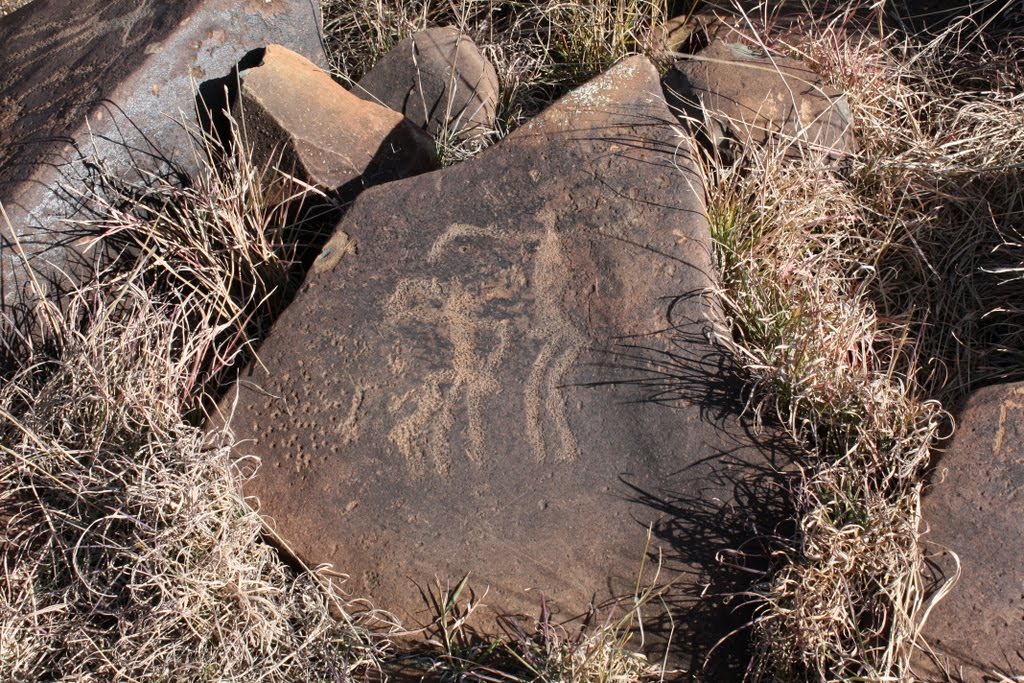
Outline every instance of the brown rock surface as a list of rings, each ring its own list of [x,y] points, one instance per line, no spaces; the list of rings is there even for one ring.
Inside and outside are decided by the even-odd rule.
[[[280,45],[266,47],[261,63],[241,72],[241,86],[235,114],[244,124],[256,163],[263,165],[273,162],[287,172],[294,172],[308,182],[330,192],[353,194],[342,189],[355,183],[362,187],[431,170],[438,167],[434,140],[399,113],[381,105],[358,98],[333,81],[330,75],[304,57]]]
[[[499,98],[499,82],[495,70],[470,38],[451,26],[424,30],[400,42],[382,58],[353,88],[353,92],[362,98],[381,103],[403,114],[433,135],[446,131],[458,139],[493,131],[496,126],[496,111]]]
[[[839,92],[822,84],[819,77],[799,61],[765,54],[749,44],[717,38],[696,56],[679,60],[664,78],[664,85],[671,104],[693,120],[702,128],[709,142],[719,148],[729,139],[738,141],[740,145],[763,145],[773,138],[790,147],[794,154],[803,150],[820,151],[838,157],[857,149],[849,127],[850,115],[845,97]]]
[[[940,579],[950,579],[956,572],[956,562],[949,550],[959,558],[961,575],[950,593],[931,610],[923,634],[941,664],[921,653],[917,658],[914,670],[926,681],[947,681],[939,667],[946,667],[952,675],[948,680],[979,683],[1024,675],[1024,537],[1024,383],[984,388],[972,396],[959,416],[957,432],[937,464],[936,481],[922,502],[922,516],[928,530],[922,539],[934,571]]]
[[[75,238],[58,220],[75,212],[74,197],[55,193],[59,182],[80,188],[80,152],[95,149],[114,171],[129,173],[133,166],[160,166],[150,155],[154,145],[185,171],[194,170],[193,157],[181,119],[195,121],[195,85],[227,76],[236,63],[251,51],[273,42],[286,44],[318,63],[326,63],[318,33],[320,17],[317,4],[299,0],[178,0],[172,3],[153,0],[36,0],[21,10],[0,19],[0,197],[22,245],[41,269],[47,261],[61,268],[74,253],[63,247]],[[0,301],[10,301],[23,282],[23,270],[16,263],[6,225],[0,225]]]
[[[293,551],[308,564],[329,563],[351,577],[345,589],[401,616],[409,625],[431,619],[418,593],[437,579],[452,585],[466,573],[488,607],[477,613],[485,625],[497,610],[536,614],[543,594],[561,619],[581,614],[591,601],[632,595],[650,524],[654,532],[648,560],[663,554],[662,581],[677,580],[665,597],[675,612],[674,657],[699,673],[703,657],[720,638],[747,619],[719,598],[723,592],[750,586],[714,559],[717,552],[748,540],[754,519],[768,527],[745,483],[765,461],[732,413],[743,403],[724,356],[707,341],[702,293],[711,283],[710,236],[689,140],[678,137],[652,64],[637,56],[566,96],[537,118],[473,160],[439,171],[370,189],[353,204],[299,295],[260,349],[260,360],[222,404],[246,452],[260,456],[262,467],[246,489]],[[648,642],[664,642],[669,626],[658,605],[646,611]],[[711,671],[741,662],[742,634],[718,649]]]

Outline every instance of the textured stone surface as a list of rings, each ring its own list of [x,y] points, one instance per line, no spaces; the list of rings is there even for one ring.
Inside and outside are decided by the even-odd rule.
[[[27,4],[31,0],[0,0],[0,17],[11,13]]]
[[[58,221],[75,210],[68,197],[54,194],[59,182],[77,186],[84,169],[76,162],[80,152],[95,149],[115,172],[135,166],[158,166],[150,154],[153,145],[186,170],[193,170],[193,157],[181,119],[194,121],[196,85],[227,76],[236,63],[251,51],[273,42],[287,45],[319,63],[326,63],[318,36],[319,12],[317,4],[301,0],[179,0],[173,3],[154,0],[35,0],[28,7],[0,19],[0,196],[22,245],[42,269],[48,261],[62,268],[73,253],[59,246],[75,239]],[[6,226],[0,225],[1,301],[9,301],[24,282]]]
[[[257,164],[272,163],[327,191],[351,195],[345,188],[354,183],[362,187],[431,170],[438,167],[434,140],[399,113],[381,105],[358,98],[333,81],[328,73],[297,53],[277,44],[266,48],[260,64],[241,72],[241,87],[235,114],[243,122]]]
[[[845,97],[837,91],[822,84],[819,77],[798,61],[764,54],[748,43],[732,42],[720,38],[714,40],[694,58],[685,58],[677,62],[663,80],[671,103],[701,126],[710,143],[720,147],[728,139],[738,141],[742,145],[761,145],[774,138],[791,147],[793,154],[805,150],[825,152],[838,157],[855,149],[855,142],[849,129],[849,111]],[[710,119],[705,127],[705,111]]]
[[[494,68],[481,54],[471,39],[452,27],[426,29],[400,42],[382,58],[353,88],[353,92],[363,98],[381,103],[400,112],[435,136],[446,130],[456,138],[491,132],[496,128],[496,110],[499,99],[499,82]]]
[[[473,160],[438,171],[370,189],[354,202],[293,305],[286,310],[259,351],[261,361],[223,402],[245,452],[260,456],[262,467],[246,489],[291,548],[308,564],[327,562],[351,577],[345,589],[415,624],[432,618],[418,594],[436,579],[453,584],[466,573],[487,606],[476,613],[483,624],[501,611],[537,614],[542,594],[562,619],[581,614],[590,602],[630,595],[644,555],[648,525],[654,528],[648,560],[663,552],[662,581],[677,580],[664,599],[675,609],[674,656],[696,671],[715,642],[747,618],[715,597],[748,585],[714,560],[717,552],[745,541],[759,510],[750,499],[737,504],[735,492],[762,457],[730,412],[743,403],[723,355],[707,342],[702,291],[711,284],[710,241],[704,206],[687,139],[678,137],[652,64],[634,57],[566,96],[537,118]],[[647,643],[663,642],[670,625],[654,606],[646,614]],[[714,669],[741,661],[742,634],[717,650]]]
[[[959,557],[961,576],[949,595],[935,606],[928,618],[923,635],[941,663],[952,672],[952,680],[976,683],[999,680],[997,672],[1012,680],[1024,672],[1024,540],[1024,383],[984,388],[975,394],[958,417],[958,430],[938,462],[935,483],[923,498],[922,513],[928,532],[921,538],[939,579],[954,576],[957,563],[948,551]],[[914,668],[926,681],[946,681],[933,659],[920,654]]]

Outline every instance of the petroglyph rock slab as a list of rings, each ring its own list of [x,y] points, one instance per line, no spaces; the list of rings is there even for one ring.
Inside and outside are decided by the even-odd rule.
[[[494,68],[468,36],[462,35],[453,26],[424,30],[400,42],[381,59],[353,88],[353,93],[368,100],[381,103],[403,114],[433,135],[445,132],[456,138],[464,138],[487,133],[495,129],[497,104],[499,100],[499,81]]]
[[[351,576],[346,589],[416,624],[431,620],[418,591],[438,580],[455,584],[466,572],[487,605],[477,616],[508,610],[536,615],[542,593],[563,619],[583,613],[591,601],[632,595],[650,527],[655,531],[648,558],[664,553],[662,579],[679,578],[667,600],[676,608],[676,646],[687,655],[706,650],[746,617],[699,602],[696,595],[721,593],[714,555],[746,530],[751,509],[732,505],[734,487],[758,454],[724,415],[741,397],[722,371],[727,362],[708,341],[702,292],[711,284],[710,233],[688,138],[679,138],[651,62],[637,56],[566,96],[537,118],[473,160],[439,171],[370,189],[354,203],[298,296],[259,351],[261,362],[224,401],[243,449],[262,458],[262,468],[246,489],[291,548],[308,564],[327,562]],[[664,636],[668,624],[652,610],[646,629]]]
[[[255,162],[262,166],[271,163],[327,191],[350,194],[342,189],[355,181],[360,187],[417,174],[438,167],[434,140],[399,113],[381,105],[358,98],[333,81],[328,73],[297,53],[278,45],[270,45],[259,64],[241,72],[241,89],[234,115],[244,122]]]
[[[74,196],[54,194],[60,182],[79,187],[79,151],[96,151],[115,172],[158,165],[150,155],[153,145],[187,171],[194,170],[193,156],[181,118],[195,123],[196,84],[226,76],[244,55],[271,42],[285,44],[320,64],[326,63],[317,32],[320,20],[317,4],[299,0],[179,0],[173,3],[156,0],[35,0],[28,6],[0,20],[0,197],[23,247],[45,271],[47,261],[61,268],[73,253],[64,248],[71,239],[58,219],[74,212]],[[9,301],[25,280],[5,225],[0,224],[0,300]]]
[[[855,150],[856,146],[849,124],[850,118],[848,103],[842,93],[823,84],[818,76],[800,61],[765,54],[749,44],[717,38],[696,56],[678,61],[665,77],[664,85],[671,104],[692,120],[704,133],[710,144],[720,148],[731,139],[742,145],[762,145],[773,139],[788,147],[793,155],[806,151],[819,151],[834,157],[841,157]]]
[[[958,419],[958,430],[938,463],[934,488],[923,497],[922,513],[928,532],[922,536],[926,551],[940,578],[953,578],[958,564],[950,552],[959,559],[961,576],[947,597],[936,605],[928,617],[923,635],[941,664],[921,653],[914,668],[926,681],[946,681],[939,667],[947,667],[954,681],[981,682],[1024,675],[1024,551],[1024,384],[989,387],[979,391],[970,399]]]

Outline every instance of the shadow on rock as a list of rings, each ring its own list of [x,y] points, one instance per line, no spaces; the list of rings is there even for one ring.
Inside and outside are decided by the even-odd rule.
[[[659,487],[637,486],[624,476],[621,481],[632,493],[632,501],[662,514],[651,530],[654,543],[673,550],[649,559],[660,563],[664,575],[686,577],[660,596],[667,608],[653,622],[644,624],[644,630],[660,641],[672,641],[669,659],[687,670],[691,680],[729,681],[742,679],[751,661],[752,623],[757,617],[760,596],[773,569],[773,557],[793,535],[796,516],[791,497],[793,467],[799,460],[798,450],[779,425],[756,425],[748,409],[749,390],[742,371],[723,349],[711,342],[713,324],[701,320],[673,320],[674,328],[665,333],[672,341],[670,351],[639,343],[620,346],[608,364],[619,378],[609,383],[639,386],[644,401],[656,403],[671,411],[674,407],[699,406],[702,421],[714,425],[721,439],[715,452],[667,476]],[[702,481],[702,489],[695,494],[691,486],[673,486],[674,481],[686,482],[695,479]],[[705,296],[696,291],[679,297],[670,307]],[[692,304],[678,308],[692,310]]]

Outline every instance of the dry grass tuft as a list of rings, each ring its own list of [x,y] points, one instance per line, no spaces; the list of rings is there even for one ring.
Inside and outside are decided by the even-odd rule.
[[[324,219],[333,222],[337,216],[336,203],[311,186],[272,167],[256,166],[245,151],[225,154],[217,142],[195,134],[193,151],[200,173],[179,182],[162,173],[138,172],[130,179],[104,168],[100,159],[93,163],[83,214],[90,217],[76,220],[76,230],[93,235],[96,248],[112,255],[103,287],[111,287],[112,278],[128,268],[164,303],[174,303],[189,326],[179,352],[194,365],[181,390],[200,402],[250,350],[253,342],[263,338],[273,320],[288,302],[304,275],[301,262],[308,259],[310,246],[323,242]],[[217,331],[208,339],[194,331]],[[246,149],[243,134],[234,134]]]
[[[847,91],[860,151],[839,167],[815,157],[793,166],[777,150],[749,151],[735,166],[708,166],[708,201],[722,282],[720,296],[727,323],[723,341],[745,364],[755,388],[752,410],[767,418],[779,418],[806,456],[794,487],[800,523],[766,589],[755,625],[759,649],[751,672],[755,678],[779,680],[904,680],[926,591],[918,542],[920,496],[931,450],[952,425],[944,409],[981,384],[1022,377],[1023,288],[1019,277],[1024,260],[1024,167],[1024,113],[1019,85],[1024,72],[1013,58],[1024,36],[997,33],[964,19],[925,44],[853,31],[846,13],[841,20],[815,22],[798,41],[786,45],[775,36],[761,36],[766,46],[805,57],[830,83]],[[983,79],[972,66],[979,63],[991,65]]]
[[[669,609],[661,600],[665,587],[658,587],[659,568],[646,580],[642,579],[647,562],[642,560],[633,598],[595,609],[581,622],[557,623],[542,597],[539,616],[535,621],[520,617],[502,617],[503,636],[482,636],[469,626],[470,618],[481,603],[468,586],[467,576],[454,587],[438,588],[425,597],[435,616],[433,622],[426,630],[426,650],[413,654],[425,675],[447,681],[529,683],[551,682],[582,683],[655,683],[676,672],[666,669],[666,661],[653,661],[639,651],[644,645],[643,624],[652,614],[665,615]]]
[[[264,539],[261,518],[241,499],[239,464],[232,460],[230,434],[206,434],[186,419],[225,370],[247,354],[254,321],[267,314],[288,265],[288,248],[278,239],[295,228],[289,217],[302,194],[280,193],[282,182],[241,159],[220,173],[209,170],[184,188],[153,177],[133,186],[108,176],[92,201],[107,246],[122,245],[126,252],[56,305],[38,296],[29,327],[4,327],[7,350],[0,395],[0,572],[0,676],[3,680],[254,681],[323,681],[344,679],[377,665],[383,642],[345,616],[336,590],[322,573],[294,573]]]

